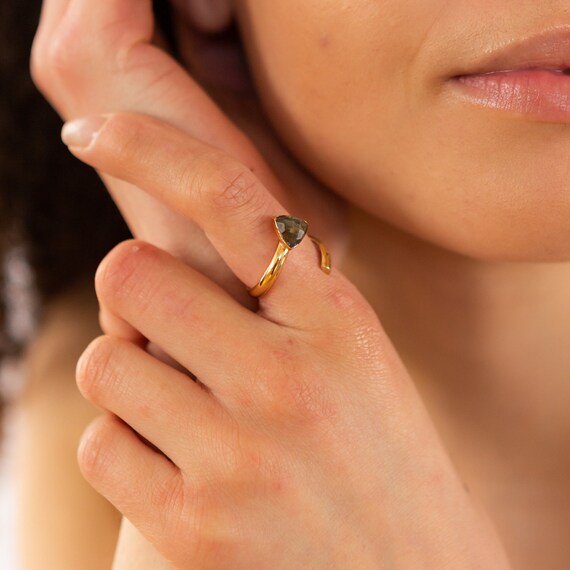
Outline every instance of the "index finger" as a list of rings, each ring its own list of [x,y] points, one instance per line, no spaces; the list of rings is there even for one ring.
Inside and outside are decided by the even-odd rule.
[[[104,124],[95,127],[95,118],[64,128],[64,138],[75,155],[101,171],[136,185],[170,207],[191,219],[199,225],[232,271],[248,288],[256,285],[268,267],[280,241],[274,226],[273,217],[289,213],[266,188],[247,165],[167,124],[143,115],[121,113],[99,118]],[[259,300],[264,316],[272,321],[302,329],[320,327],[338,317],[324,300],[329,292],[337,290],[347,291],[348,280],[335,271],[329,273],[321,270],[321,251],[308,239],[303,239],[295,250],[286,255],[286,262],[273,287]],[[80,130],[90,123],[99,132],[85,148],[75,147]]]

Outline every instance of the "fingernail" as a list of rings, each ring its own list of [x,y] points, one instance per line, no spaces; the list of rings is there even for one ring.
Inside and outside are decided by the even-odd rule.
[[[68,146],[81,149],[85,149],[90,146],[107,120],[106,116],[91,116],[70,121],[64,124],[61,134],[62,141]]]

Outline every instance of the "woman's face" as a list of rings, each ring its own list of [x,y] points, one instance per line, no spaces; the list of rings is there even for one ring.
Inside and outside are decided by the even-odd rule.
[[[483,106],[461,96],[463,88],[450,78],[470,72],[484,53],[557,26],[566,25],[570,37],[570,6],[567,0],[253,0],[236,0],[236,9],[258,90],[277,130],[300,161],[333,190],[377,216],[409,232],[444,247],[477,258],[523,260],[570,260],[570,112],[564,121]]]

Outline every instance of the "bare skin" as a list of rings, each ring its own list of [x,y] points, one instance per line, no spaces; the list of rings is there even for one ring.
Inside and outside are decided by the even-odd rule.
[[[85,427],[100,411],[80,397],[75,384],[75,368],[77,359],[85,344],[100,332],[97,320],[98,309],[91,283],[83,281],[55,299],[46,308],[42,326],[26,354],[25,363],[28,386],[17,408],[17,449],[15,478],[19,498],[18,523],[19,527],[21,567],[25,570],[45,568],[99,570],[110,567],[114,554],[121,515],[85,482],[77,466],[76,453],[78,440]]]
[[[355,242],[343,269],[359,286],[378,312],[425,401],[450,454],[471,492],[479,497],[496,524],[515,568],[566,568],[570,559],[570,547],[567,540],[570,523],[570,418],[568,414],[570,354],[564,343],[569,336],[570,304],[563,284],[570,282],[569,264],[495,264],[468,260],[410,237],[388,226],[381,227],[361,210],[352,217]],[[467,323],[470,333],[460,335]]]
[[[378,269],[382,276],[369,282],[361,278],[361,287],[374,302],[390,335],[409,369],[466,485],[481,500],[497,527],[516,568],[537,567],[564,569],[569,559],[565,531],[568,527],[570,468],[567,451],[569,436],[568,422],[563,412],[567,384],[562,376],[556,386],[555,369],[536,383],[532,375],[518,383],[518,390],[512,391],[510,383],[507,369],[491,383],[482,383],[481,378],[492,378],[490,368],[485,375],[472,366],[463,365],[455,372],[440,369],[436,378],[422,372],[421,364],[411,358],[409,345],[414,342],[426,349],[425,354],[435,354],[451,344],[452,336],[447,334],[440,340],[433,333],[433,319],[421,317],[431,304],[419,297],[429,291],[431,300],[443,289],[448,310],[439,312],[439,331],[445,331],[442,323],[477,318],[477,312],[460,309],[469,307],[468,302],[450,303],[449,284],[460,299],[470,291],[445,273],[429,271],[445,253],[417,244],[425,261],[431,255],[427,271],[419,273],[420,264],[410,253],[409,238],[387,227],[382,236],[384,255]],[[78,395],[74,380],[75,360],[85,344],[98,333],[95,298],[87,286],[85,292],[68,294],[52,306],[45,326],[29,353],[31,386],[21,406],[23,433],[19,472],[28,474],[20,483],[25,561],[25,568],[41,568],[48,555],[57,568],[71,568],[94,546],[93,568],[109,567],[117,535],[119,518],[106,502],[84,483],[76,466],[77,438],[97,412]],[[124,522],[114,567],[126,568],[136,559],[138,568],[172,568],[129,524]],[[77,346],[57,368],[41,356],[58,344],[66,347],[57,353],[65,355],[71,336]],[[58,452],[63,467],[49,475],[50,467],[54,466],[53,453],[39,455],[31,449],[57,449],[61,441],[62,433],[70,444]],[[46,497],[43,491],[50,480],[66,491],[52,508],[45,508]],[[405,310],[416,324],[412,332],[399,336],[396,315],[402,315]],[[76,528],[78,548],[73,552],[58,537]],[[42,510],[55,525],[34,525],[39,513],[34,497],[42,501]],[[357,220],[363,241],[370,239],[363,214],[355,212],[352,220]],[[346,263],[343,270],[357,279],[363,272],[357,263]],[[414,267],[414,279],[403,280],[396,277],[407,267]],[[410,294],[402,287],[403,282],[422,285]],[[68,432],[70,415],[78,418],[73,433]],[[70,484],[77,488],[73,498],[66,494]],[[93,505],[90,518],[85,518],[85,505]],[[470,400],[464,397],[467,385],[473,392]],[[69,319],[83,324],[69,328]],[[442,361],[434,358],[431,365],[438,368]],[[64,393],[66,414],[61,414]],[[62,418],[62,425],[54,423],[53,418]],[[448,280],[438,281],[438,275],[446,275]],[[552,354],[548,362],[556,363]],[[74,511],[73,504],[83,506]],[[90,531],[79,525],[90,525]],[[448,354],[446,365],[452,364]],[[490,347],[497,351],[497,342]]]
[[[400,117],[398,143],[408,151],[402,153],[386,134],[394,125],[378,116],[382,146],[368,145],[370,162],[379,148],[392,169],[389,184],[382,184],[386,164],[357,187],[337,181],[349,181],[354,157],[347,151],[358,141],[342,139],[347,130],[340,120],[332,137],[317,136],[327,126],[327,118],[309,107],[293,108],[291,102],[305,94],[299,89],[308,82],[285,86],[288,69],[299,69],[295,58],[304,56],[304,46],[286,53],[279,51],[294,29],[280,31],[268,27],[268,10],[281,9],[283,19],[291,9],[290,3],[242,2],[242,21],[251,23],[251,53],[280,55],[281,75],[264,75],[264,70],[274,69],[275,61],[256,60],[260,86],[283,137],[338,192],[364,203],[370,211],[353,217],[351,251],[342,264],[342,271],[360,288],[375,309],[415,381],[461,475],[473,493],[480,497],[496,524],[515,568],[567,568],[570,558],[564,532],[568,527],[570,426],[567,417],[569,356],[564,341],[570,333],[570,309],[566,294],[569,275],[567,179],[568,131],[559,125],[536,125],[467,106],[445,118],[451,130],[438,140],[430,122],[424,122],[426,147],[410,143],[419,123]],[[522,34],[537,26],[560,22],[555,7],[541,7],[527,9],[526,19],[513,20],[510,32]],[[421,162],[436,140],[441,145],[439,157],[452,162],[439,164],[438,172],[446,173],[445,182],[431,175],[434,155]],[[329,34],[317,50],[322,64],[344,35]],[[476,208],[466,208],[458,197],[470,198],[483,187],[487,191]],[[335,153],[334,168],[325,172],[318,153]],[[486,164],[485,173],[503,173],[481,181],[481,160],[490,156],[497,162]],[[334,74],[330,83],[322,86],[324,92],[339,94]],[[304,124],[304,147],[290,126]],[[455,147],[468,148],[472,154],[455,153],[444,141],[453,139]],[[456,216],[460,211],[474,215],[466,224]],[[425,216],[426,197],[438,203]],[[518,201],[529,209],[500,208]],[[543,186],[554,190],[556,196],[541,194]],[[446,50],[433,44],[436,54],[446,55]],[[386,217],[400,229],[378,219],[375,215]],[[332,13],[328,29],[334,29],[336,20]],[[450,188],[458,189],[455,195],[444,194]],[[434,9],[425,3],[415,8]],[[513,145],[517,139],[529,144]]]

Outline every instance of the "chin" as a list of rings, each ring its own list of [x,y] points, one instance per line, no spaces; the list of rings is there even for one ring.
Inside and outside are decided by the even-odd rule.
[[[459,181],[447,176],[448,182],[410,186],[406,184],[386,191],[387,180],[375,177],[376,183],[369,186],[359,185],[338,187],[337,193],[375,220],[389,231],[396,230],[419,240],[424,243],[410,243],[411,247],[433,246],[452,253],[476,260],[502,262],[570,262],[570,203],[566,196],[570,196],[570,182],[559,183],[555,191],[551,189],[550,196],[545,196],[544,187],[549,185],[549,178],[544,176],[544,184],[535,186],[521,184],[497,185],[498,174],[490,172],[489,178],[495,178],[495,186],[490,183],[478,186],[475,179]],[[556,187],[555,181],[551,178],[550,183]]]
[[[318,143],[306,145],[297,155],[317,177],[339,195],[383,221],[422,240],[458,254],[479,260],[523,262],[570,262],[570,183],[568,153],[570,149],[569,132],[558,125],[531,126],[506,120],[465,120],[469,113],[463,113],[463,121],[440,122],[439,137],[435,126],[427,130],[429,136],[405,137],[370,134],[363,125],[361,136],[347,142],[332,138],[320,138]],[[356,146],[368,136],[368,145]]]
[[[402,216],[397,218],[386,216],[386,210],[379,208],[372,214],[394,227],[438,248],[476,260],[500,262],[570,262],[570,215],[561,219],[556,213],[549,217],[547,212],[516,216],[511,212],[503,216],[495,210],[489,209],[486,216],[484,204],[480,206],[476,216],[467,211],[453,218],[437,217],[429,220],[413,221]]]

